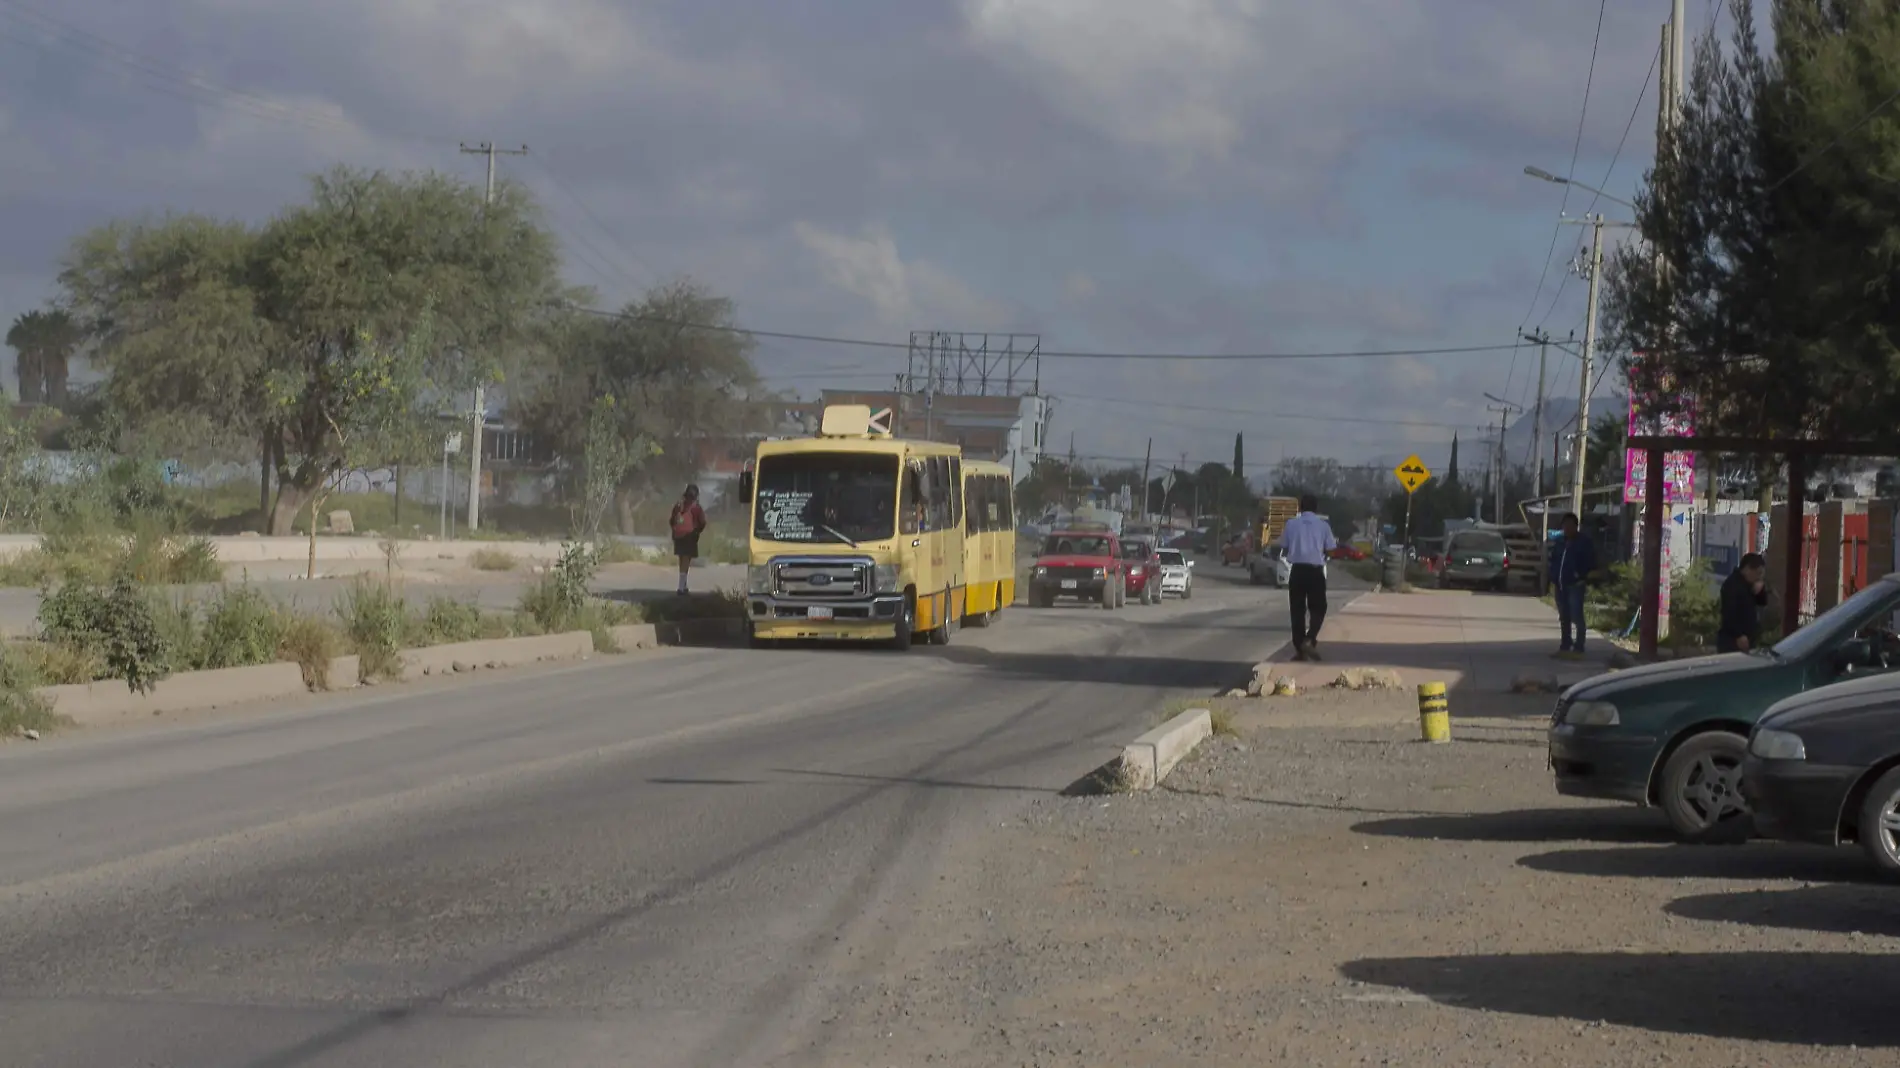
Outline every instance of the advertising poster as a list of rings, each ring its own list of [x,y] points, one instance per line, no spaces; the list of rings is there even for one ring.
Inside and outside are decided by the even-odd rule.
[[[1629,396],[1628,431],[1630,435],[1662,435],[1686,437],[1694,433],[1693,407],[1685,405],[1686,411],[1652,415],[1656,395],[1641,393],[1634,372],[1643,355],[1637,352],[1632,357],[1631,373],[1627,383]],[[1666,504],[1675,505],[1693,502],[1695,494],[1695,453],[1686,451],[1664,453],[1664,499]],[[1626,449],[1625,503],[1641,503],[1645,498],[1648,476],[1646,450]]]

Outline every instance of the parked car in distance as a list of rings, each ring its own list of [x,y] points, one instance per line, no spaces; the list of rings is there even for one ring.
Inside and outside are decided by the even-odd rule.
[[[1900,573],[1877,580],[1771,648],[1656,664],[1593,677],[1570,687],[1557,700],[1548,735],[1548,762],[1559,794],[1659,806],[1678,835],[1690,841],[1739,841],[1750,834],[1749,810],[1742,789],[1749,732],[1775,702],[1812,690],[1823,701],[1833,685],[1900,668],[1900,658],[1882,656],[1900,604]]]
[[[1142,604],[1155,604],[1161,601],[1161,566],[1158,547],[1151,538],[1127,538],[1121,542],[1121,554],[1125,567],[1128,594]]]
[[[1368,554],[1356,546],[1345,543],[1340,543],[1328,554],[1331,559],[1354,561],[1364,560],[1368,558]]]
[[[1886,878],[1900,880],[1900,675],[1887,674],[1835,685],[1779,701],[1764,714],[1751,734],[1741,782],[1758,834],[1779,840],[1832,845],[1855,842]],[[1900,667],[1900,637],[1890,628],[1872,637],[1868,658]]]
[[[1506,590],[1509,581],[1511,561],[1508,547],[1503,536],[1495,531],[1466,530],[1454,533],[1447,541],[1444,565],[1438,572],[1438,585],[1442,590],[1457,587],[1486,587],[1499,591]]]
[[[1181,550],[1176,548],[1162,548],[1158,553],[1161,570],[1160,589],[1163,596],[1174,595],[1186,599],[1191,598],[1193,581],[1193,562],[1187,559]]]
[[[1030,577],[1029,599],[1032,606],[1049,607],[1059,598],[1073,598],[1100,603],[1104,609],[1115,609],[1127,602],[1126,572],[1119,538],[1105,527],[1053,531],[1047,535]]]

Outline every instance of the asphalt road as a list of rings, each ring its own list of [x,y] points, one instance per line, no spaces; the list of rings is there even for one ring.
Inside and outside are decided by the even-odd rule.
[[[1012,817],[1034,796],[1077,780],[1146,726],[1170,691],[1232,685],[1284,638],[1284,595],[1238,585],[1236,573],[1203,564],[1194,600],[1108,612],[1088,608],[1018,609],[995,628],[963,630],[950,647],[902,655],[866,650],[689,650],[324,699],[191,725],[0,747],[0,1061],[10,1066],[131,1065],[268,1068],[323,1065],[704,1066],[823,1064],[826,1023],[882,965],[898,926],[932,921],[911,908],[913,893],[937,878],[936,855],[961,830]]]

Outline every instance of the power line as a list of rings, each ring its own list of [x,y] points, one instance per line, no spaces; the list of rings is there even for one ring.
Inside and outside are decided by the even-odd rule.
[[[1601,0],[1586,78],[1586,83],[1575,136],[1569,173],[1574,173],[1587,117],[1589,98],[1594,79],[1594,69],[1600,45],[1602,27],[1607,7],[1607,0]],[[1565,182],[1559,212],[1560,220],[1554,223],[1549,247],[1538,284],[1517,333],[1521,334],[1534,314],[1548,278],[1548,273],[1561,233],[1561,216],[1567,208],[1570,186]],[[1516,355],[1514,350],[1512,374],[1515,370]],[[1507,376],[1507,389],[1512,376]],[[1559,295],[1563,286],[1560,282]]]
[[[1220,353],[1118,352],[1083,350],[1041,350],[1041,359],[1126,360],[1169,362],[1194,361],[1232,362],[1405,357],[1470,354],[1505,351],[1514,347],[1506,344],[1418,348],[1291,353],[1281,352],[1225,354]],[[586,307],[570,303],[559,303],[554,306],[579,313],[622,320],[645,322],[682,328],[746,334],[758,337],[814,343],[908,351],[910,343],[768,330],[748,327],[692,322],[651,315]]]
[[[1116,404],[1147,409],[1160,408],[1269,418],[1344,423],[1460,430],[1485,428],[1478,424],[1459,424],[1442,422],[1273,411],[1178,403],[1170,401],[1138,400],[1092,396],[1061,391],[1056,391],[1060,399],[1086,402]]]

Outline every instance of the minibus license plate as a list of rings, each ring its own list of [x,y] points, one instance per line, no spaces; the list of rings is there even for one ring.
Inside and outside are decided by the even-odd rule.
[[[829,620],[833,619],[834,613],[832,608],[827,606],[810,606],[808,609],[808,618],[814,620]]]
[[[1061,584],[1061,588],[1066,589],[1074,589],[1078,587],[1078,580],[1062,580]]]

